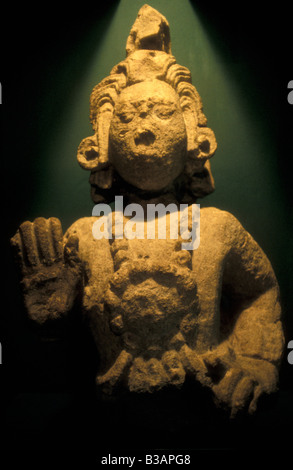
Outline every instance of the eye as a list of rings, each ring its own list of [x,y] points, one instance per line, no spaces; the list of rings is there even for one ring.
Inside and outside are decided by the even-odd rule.
[[[126,123],[131,122],[134,116],[134,112],[129,111],[126,111],[118,113],[117,114],[118,117],[122,123]]]
[[[175,111],[175,109],[173,106],[165,105],[156,105],[153,110],[155,114],[159,119],[166,120],[171,118]]]

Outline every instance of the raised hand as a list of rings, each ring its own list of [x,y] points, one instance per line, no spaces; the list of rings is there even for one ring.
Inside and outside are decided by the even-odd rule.
[[[41,325],[63,317],[71,310],[76,296],[81,275],[81,262],[78,255],[78,241],[77,237],[70,237],[64,245],[61,223],[57,218],[36,218],[33,223],[28,221],[22,223],[11,241],[21,270],[25,304],[29,318]]]

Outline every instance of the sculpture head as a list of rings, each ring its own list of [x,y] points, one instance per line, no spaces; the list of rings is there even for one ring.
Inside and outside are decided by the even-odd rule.
[[[78,161],[83,168],[91,171],[92,199],[96,202],[111,198],[115,194],[123,192],[123,186],[131,186],[132,191],[159,192],[173,191],[175,187],[186,201],[208,194],[214,190],[213,180],[208,160],[214,154],[217,145],[213,131],[206,126],[206,118],[203,112],[201,100],[196,89],[191,83],[191,77],[188,69],[177,64],[175,59],[171,54],[170,44],[166,44],[169,40],[167,19],[146,4],[140,11],[128,38],[126,60],[114,67],[109,76],[94,88],[91,97],[91,111],[90,116],[94,131],[94,135],[83,140],[78,149]],[[141,38],[137,40],[139,30]]]
[[[186,151],[187,139],[184,120],[178,96],[169,84],[155,79],[151,81],[140,82],[124,89],[119,96],[116,103],[110,127],[109,138],[109,161],[124,180],[137,188],[150,191],[158,191],[163,189],[175,180],[182,172],[185,164],[187,155]]]

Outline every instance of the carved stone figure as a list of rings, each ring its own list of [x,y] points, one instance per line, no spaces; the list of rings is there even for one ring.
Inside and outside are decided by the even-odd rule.
[[[278,371],[284,343],[277,281],[270,263],[263,251],[235,217],[227,212],[210,207],[200,210],[200,246],[194,250],[182,250],[180,238],[171,238],[168,230],[166,239],[118,238],[113,211],[112,237],[95,240],[92,230],[97,217],[84,218],[76,221],[63,236],[60,220],[53,218],[24,222],[12,239],[22,270],[22,281],[25,303],[29,317],[46,329],[68,317],[75,302],[81,302],[81,310],[89,322],[100,359],[96,380],[101,396],[114,396],[123,393],[154,393],[167,387],[180,390],[188,377],[212,392],[217,403],[231,409],[232,417],[242,408],[254,413],[261,393],[270,394],[277,389]],[[171,52],[168,21],[158,12],[146,4],[141,9],[127,39],[126,59],[114,67],[109,76],[94,88],[90,100],[90,117],[94,133],[80,143],[77,158],[82,168],[90,171],[91,196],[95,203],[112,203],[116,195],[123,196],[125,205],[135,203],[144,208],[149,204],[175,204],[179,212],[180,204],[193,205],[197,199],[213,191],[214,185],[209,162],[217,147],[213,131],[208,127],[198,92],[192,84],[189,70],[177,63]],[[131,218],[124,214],[124,225]]]

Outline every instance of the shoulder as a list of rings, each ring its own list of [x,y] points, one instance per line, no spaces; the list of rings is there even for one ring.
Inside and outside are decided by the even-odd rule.
[[[76,221],[69,227],[64,236],[65,242],[70,236],[74,236],[78,238],[79,244],[79,251],[80,257],[90,265],[100,265],[102,259],[107,265],[107,260],[111,260],[110,247],[109,240],[105,238],[99,239],[95,239],[93,232],[93,227],[95,223],[100,217],[84,217]]]
[[[201,231],[207,231],[214,234],[216,239],[222,239],[228,243],[232,245],[234,240],[238,240],[244,236],[247,236],[247,232],[243,226],[240,222],[234,215],[227,211],[221,210],[214,207],[208,207],[200,209],[200,217]]]
[[[214,221],[214,223],[222,225],[241,225],[237,218],[232,214],[230,212],[213,207],[204,207],[200,209],[201,219],[202,217],[204,221]]]
[[[65,242],[69,237],[73,236],[77,237],[79,241],[79,248],[81,252],[86,252],[90,251],[94,248],[97,249],[96,241],[93,234],[93,226],[95,222],[98,218],[96,217],[86,217],[79,219],[72,224],[65,233],[64,236]],[[106,240],[98,240],[103,244],[104,244]]]
[[[213,240],[217,240],[227,248],[227,262],[234,277],[238,271],[250,273],[255,281],[257,278],[259,283],[265,282],[267,286],[271,282],[275,283],[275,276],[270,262],[263,250],[246,229],[242,225],[236,217],[230,213],[213,208],[208,208],[202,210],[201,225],[201,229],[203,226],[203,231],[209,227],[213,226]]]
[[[94,223],[97,219],[97,217],[86,217],[79,219],[72,224],[66,231],[64,236],[66,239],[70,236],[77,236],[78,238],[83,237],[81,238],[86,237],[90,235],[92,236],[92,228]]]

